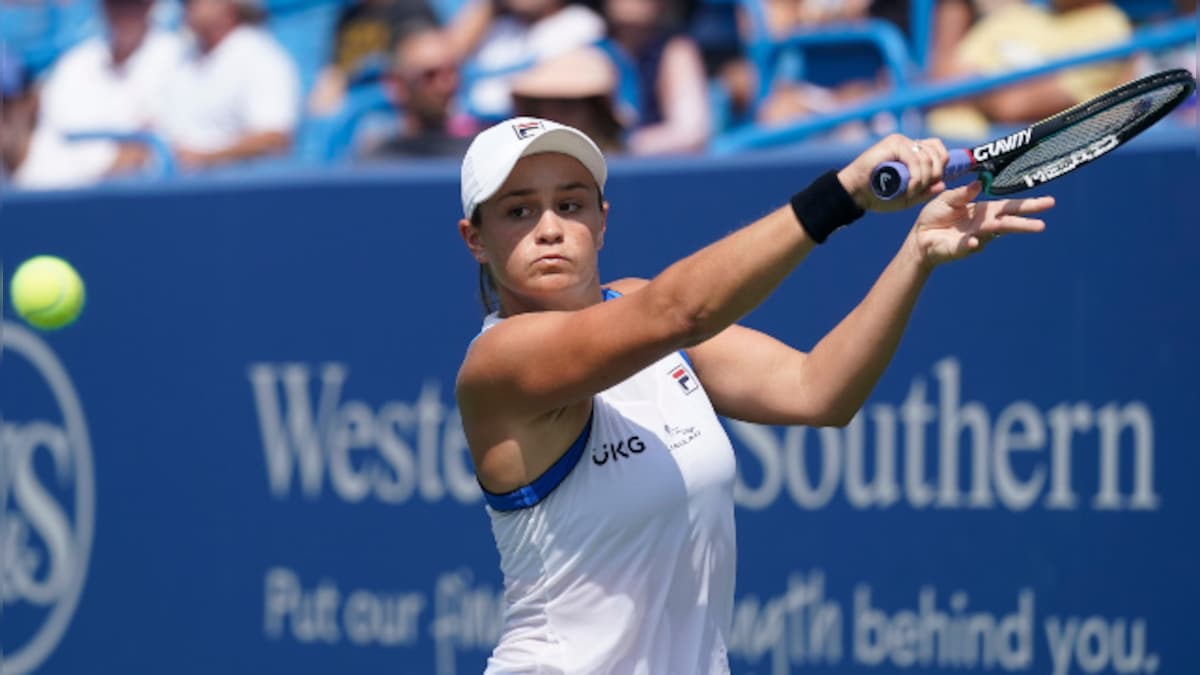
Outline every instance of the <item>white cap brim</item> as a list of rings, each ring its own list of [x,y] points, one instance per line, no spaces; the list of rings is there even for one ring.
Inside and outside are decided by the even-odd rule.
[[[464,159],[462,173],[462,196],[464,217],[469,219],[477,206],[494,196],[508,178],[517,162],[525,156],[546,153],[561,153],[575,158],[591,173],[600,189],[604,190],[607,174],[606,163],[602,153],[592,140],[579,130],[545,120],[536,120],[544,123],[545,129],[529,140],[520,140],[513,131],[504,128],[522,120],[527,121],[535,118],[519,118],[501,123],[479,134],[468,150]],[[511,134],[511,139],[503,138],[503,134]]]

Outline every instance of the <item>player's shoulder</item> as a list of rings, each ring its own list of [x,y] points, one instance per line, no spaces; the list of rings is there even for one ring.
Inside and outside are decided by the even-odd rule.
[[[496,350],[489,335],[494,335],[494,331],[489,330],[482,333],[474,338],[468,346],[458,370],[455,380],[455,395],[460,408],[465,408],[466,404],[483,390],[489,380],[489,364],[495,361],[488,355]]]
[[[564,334],[582,330],[575,318],[576,311],[553,310],[522,313],[500,320],[490,317],[485,322],[484,330],[471,341],[459,370],[456,384],[460,391],[469,391],[476,387],[487,389],[496,382],[500,374],[509,372],[520,359],[534,351],[529,346],[553,344]],[[644,278],[624,278],[605,284],[605,288],[624,296],[634,293],[650,282]]]
[[[490,317],[485,322],[484,329],[469,344],[458,373],[456,385],[461,390],[469,390],[474,386],[486,386],[495,380],[496,374],[511,365],[509,357],[514,351],[519,350],[522,343],[540,340],[544,331],[540,326],[543,322],[557,320],[563,312],[543,311],[518,314],[501,320]]]

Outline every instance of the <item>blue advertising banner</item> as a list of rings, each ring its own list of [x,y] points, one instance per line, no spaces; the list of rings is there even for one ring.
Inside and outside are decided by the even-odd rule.
[[[402,673],[443,675],[480,672],[501,627],[503,602],[498,559],[453,399],[455,371],[480,322],[475,265],[458,238],[456,166],[349,173],[9,197],[0,219],[6,278],[21,260],[45,252],[71,260],[87,282],[88,303],[78,323],[57,332],[36,332],[5,310],[0,361],[0,640],[5,673]],[[1044,234],[1009,238],[933,274],[894,362],[863,409],[846,428],[769,427],[726,421],[738,454],[738,590],[729,649],[734,673],[1188,673],[1200,668],[1192,640],[1200,598],[1194,418],[1200,369],[1194,200],[1195,149],[1147,141],[1048,186],[1059,200]],[[652,276],[673,261],[772,209],[837,158],[789,156],[698,162],[615,163],[608,193],[613,206],[600,267],[605,277]],[[899,246],[915,213],[866,217],[819,248],[746,323],[807,349],[855,305]]]

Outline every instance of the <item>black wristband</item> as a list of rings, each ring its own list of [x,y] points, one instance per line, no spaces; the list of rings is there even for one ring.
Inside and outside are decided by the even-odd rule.
[[[836,170],[830,170],[819,177],[803,190],[795,194],[789,201],[794,213],[809,237],[818,244],[823,243],[833,231],[860,218],[865,213],[855,202],[839,181]]]

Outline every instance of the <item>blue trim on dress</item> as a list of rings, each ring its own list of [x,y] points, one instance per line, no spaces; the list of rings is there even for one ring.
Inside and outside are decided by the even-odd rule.
[[[533,506],[546,498],[567,476],[579,461],[588,442],[594,415],[594,402],[593,409],[581,433],[568,450],[545,472],[530,484],[504,494],[491,493],[484,488],[483,493],[488,506],[497,511],[512,511]]]
[[[594,401],[593,408],[583,429],[571,446],[550,468],[531,483],[507,493],[499,494],[483,489],[485,501],[495,511],[513,511],[534,506],[546,498],[562,482],[578,463],[588,442],[595,412]],[[602,288],[602,298],[606,301],[621,297],[622,293],[606,288]],[[690,359],[684,350],[678,350],[680,355],[695,372]]]
[[[695,373],[695,369],[690,358],[685,350],[681,349],[677,351],[682,357],[692,371]]]

